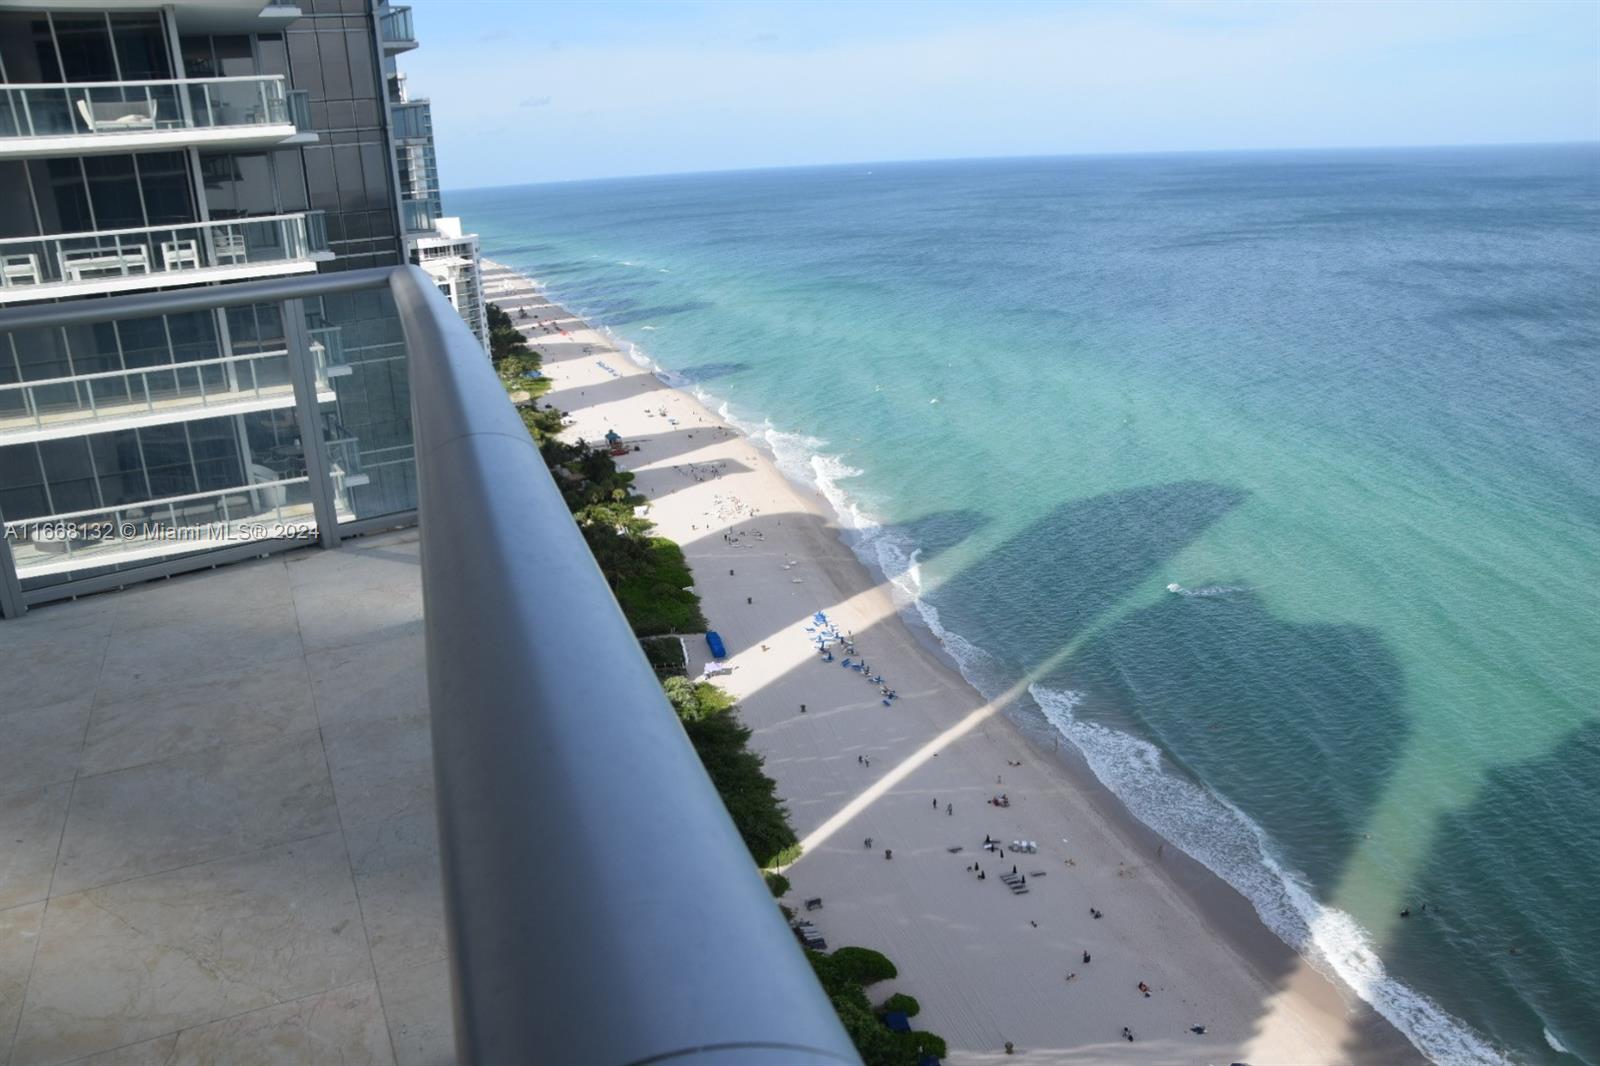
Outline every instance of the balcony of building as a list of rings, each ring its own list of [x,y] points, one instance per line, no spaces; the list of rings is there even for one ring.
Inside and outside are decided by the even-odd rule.
[[[382,10],[379,16],[380,35],[385,55],[394,55],[417,48],[418,43],[413,30],[412,9],[408,6],[393,6]]]
[[[0,385],[0,446],[150,425],[293,406],[296,400],[289,375],[287,349],[150,367]]]
[[[433,233],[438,216],[436,199],[425,195],[404,195],[400,202],[401,216],[405,232],[409,234],[424,234]]]
[[[96,231],[0,240],[0,304],[315,272],[318,263],[331,258],[322,211],[150,227]]]
[[[215,545],[172,562],[19,590],[17,538],[0,539],[0,722],[10,739],[0,756],[0,826],[9,848],[0,869],[0,1019],[10,1065],[72,1062],[638,1062],[817,1066],[858,1060],[719,801],[535,449],[479,347],[422,272],[404,267],[0,311],[0,334],[278,302],[303,383],[311,381],[309,323],[355,316],[368,343],[381,333],[372,308],[396,319],[403,335],[415,440],[366,449],[333,424],[305,437],[308,475],[223,493],[225,505],[197,498],[144,500],[145,515],[95,523],[109,535],[182,526],[184,508],[227,506]],[[415,469],[420,532],[335,521],[334,482],[384,476],[363,460],[386,451],[408,452]],[[278,530],[264,535],[244,526],[233,506],[278,515]],[[288,533],[299,507],[314,524],[317,548]]]
[[[0,159],[188,148],[258,149],[314,142],[306,92],[288,90],[282,75],[162,80],[0,85]]]

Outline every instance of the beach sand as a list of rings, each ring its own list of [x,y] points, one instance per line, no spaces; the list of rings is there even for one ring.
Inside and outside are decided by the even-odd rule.
[[[726,640],[731,674],[716,679],[735,697],[804,844],[785,902],[824,901],[810,917],[833,947],[855,943],[886,953],[901,976],[870,990],[875,1001],[899,990],[923,1005],[914,1023],[947,1039],[950,1063],[1009,1062],[1316,1063],[1421,1061],[1408,1042],[1349,991],[1323,977],[1264,929],[1243,897],[1130,817],[1071,751],[1033,743],[957,674],[898,614],[890,589],[852,555],[821,495],[785,479],[767,454],[687,394],[669,387],[614,348],[609,338],[543,298],[529,280],[485,261],[486,295],[512,315],[543,359],[554,389],[543,399],[572,415],[568,436],[597,441],[610,429],[640,448],[618,462],[634,473],[659,532],[683,544],[708,621]],[[805,628],[817,610],[853,638],[859,653],[899,696],[889,707],[861,673],[819,660]],[[1038,842],[1036,855],[983,851],[984,836]],[[1027,878],[1028,894],[1014,895],[999,877],[1014,868]],[[703,639],[687,640],[692,674],[708,660]],[[1008,808],[988,802],[1003,792]]]

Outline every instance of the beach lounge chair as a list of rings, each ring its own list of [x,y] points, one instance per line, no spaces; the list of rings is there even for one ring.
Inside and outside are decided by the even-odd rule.
[[[83,97],[75,101],[77,110],[91,133],[151,129],[155,127],[156,103],[152,100],[120,102],[116,101],[93,103]]]
[[[823,899],[820,897],[806,899],[804,902],[805,909],[808,911],[818,910],[823,908]]]

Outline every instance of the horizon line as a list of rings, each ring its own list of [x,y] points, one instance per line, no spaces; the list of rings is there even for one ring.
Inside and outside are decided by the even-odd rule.
[[[1136,158],[1180,156],[1250,155],[1340,152],[1562,147],[1600,146],[1600,139],[1550,141],[1452,142],[1397,144],[1357,144],[1320,146],[1092,151],[985,156],[963,156],[860,160],[821,163],[779,164],[697,170],[679,170],[553,179],[508,184],[451,186],[442,191],[450,193],[659,178],[742,174],[792,170],[816,170],[871,166],[893,166],[933,163],[990,162],[1061,159]]]

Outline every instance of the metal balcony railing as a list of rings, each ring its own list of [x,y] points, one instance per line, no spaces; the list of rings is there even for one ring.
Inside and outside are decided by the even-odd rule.
[[[237,268],[261,266],[276,274],[281,264],[302,262],[310,266],[318,254],[328,250],[325,218],[321,211],[152,227],[118,229],[0,240],[0,301],[38,298],[71,293],[34,291],[47,287],[114,280],[121,289],[207,280],[201,276],[168,277],[230,267],[229,276],[245,273]]]
[[[292,125],[303,131],[311,127],[303,92],[299,104],[293,102],[282,75],[74,83],[0,85],[0,138],[122,134],[179,130]]]
[[[239,542],[246,525],[274,524],[279,536],[290,536],[295,529],[315,528],[314,510],[309,497],[309,477],[265,479],[226,489],[145,500],[118,506],[39,516],[4,523],[4,533],[19,572],[41,577],[114,563],[124,563]]]
[[[101,423],[158,414],[172,420],[205,415],[217,408],[250,400],[279,399],[294,400],[286,349],[129,369],[34,380],[0,385],[0,445],[18,432],[47,431],[97,432]]]
[[[406,50],[418,46],[413,27],[412,10],[409,6],[395,6],[383,11],[380,17],[380,33],[386,51],[393,52]]]
[[[817,1066],[860,1061],[681,728],[558,490],[477,340],[422,270],[404,266],[0,310],[0,332],[283,300],[286,323],[305,323],[305,299],[388,286],[408,348],[436,797],[458,1056],[461,1063],[560,1062]],[[310,507],[325,544],[340,537],[328,442],[306,433]],[[0,540],[0,608],[13,615],[22,603],[9,543]],[[299,361],[296,390],[314,388],[306,329],[295,327],[290,357]],[[598,843],[580,876],[551,863],[576,840]],[[65,586],[62,595],[128,583],[138,577],[122,573]]]

